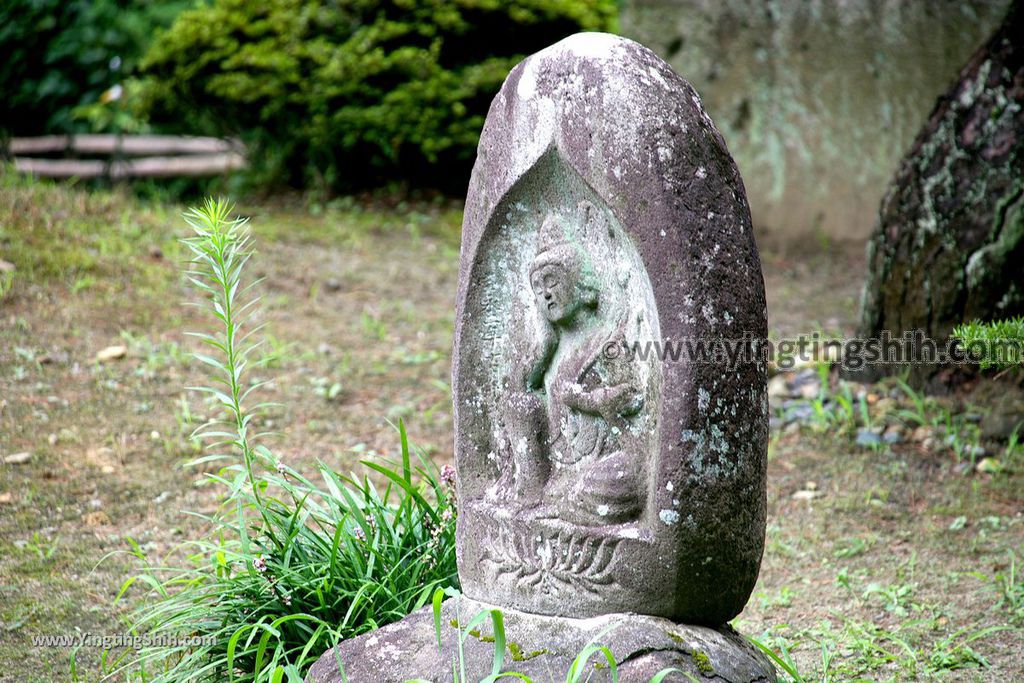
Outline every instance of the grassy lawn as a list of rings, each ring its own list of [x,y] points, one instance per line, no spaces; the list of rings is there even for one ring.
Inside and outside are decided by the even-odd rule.
[[[144,594],[134,586],[119,603],[113,602],[134,564],[127,538],[157,558],[197,531],[197,522],[182,511],[210,511],[218,504],[201,471],[183,466],[198,453],[189,435],[213,407],[185,389],[202,374],[186,330],[205,329],[182,277],[181,207],[142,203],[122,194],[29,183],[8,173],[0,177],[0,259],[16,265],[11,280],[0,280],[0,457],[28,453],[0,470],[0,680],[67,681],[71,649],[31,646],[34,635],[122,634],[125,612]],[[965,464],[963,448],[925,448],[911,438],[890,446],[864,448],[855,444],[859,416],[838,413],[773,430],[770,452],[768,541],[759,585],[736,626],[792,659],[807,680],[1013,680],[1024,675],[1021,627],[1024,623],[1024,458],[1014,450],[1001,455],[1001,471],[980,473]],[[267,342],[254,374],[270,382],[263,396],[278,405],[261,417],[260,427],[278,432],[270,446],[291,465],[303,470],[319,459],[345,472],[362,459],[394,456],[399,439],[389,423],[404,418],[412,439],[440,463],[451,461],[452,435],[449,376],[461,211],[446,205],[378,206],[346,202],[311,211],[299,205],[241,205],[238,211],[251,217],[258,252],[249,272],[259,275]],[[851,331],[864,266],[859,246],[795,255],[767,240],[762,244],[772,332]],[[98,648],[85,648],[75,658],[81,680],[98,679]],[[927,403],[923,421],[965,411],[952,398]],[[910,396],[871,404],[872,420],[889,421]],[[98,352],[123,345],[124,356],[101,361]],[[897,389],[887,384],[870,390],[885,397]]]

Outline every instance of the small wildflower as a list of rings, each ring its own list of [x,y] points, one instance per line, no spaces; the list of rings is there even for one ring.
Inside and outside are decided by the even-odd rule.
[[[454,512],[451,507],[447,507],[441,512],[441,517],[442,521],[446,523],[450,523],[454,518]]]
[[[253,566],[257,571],[261,573],[265,573],[267,569],[266,562],[263,555],[261,555],[253,559]]]
[[[366,538],[365,533],[362,528],[357,526],[353,531],[353,535],[357,540],[361,542],[365,542]]]
[[[456,481],[456,471],[454,467],[448,463],[442,466],[440,473],[440,479],[443,484],[450,489],[454,489]]]
[[[291,594],[286,594],[282,595],[282,601],[285,606],[289,606],[290,607],[292,603],[292,599],[290,595]]]

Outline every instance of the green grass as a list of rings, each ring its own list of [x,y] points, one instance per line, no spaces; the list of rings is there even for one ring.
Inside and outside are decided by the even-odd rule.
[[[841,438],[853,438],[861,430],[873,430],[880,433],[889,427],[900,427],[907,431],[902,440],[916,427],[926,427],[932,430],[936,439],[941,440],[941,446],[949,450],[957,463],[968,463],[973,466],[982,452],[980,428],[977,423],[978,414],[972,406],[960,407],[916,391],[901,377],[888,378],[871,387],[866,387],[842,380],[831,382],[830,364],[819,364],[817,368],[820,386],[816,395],[808,399],[796,399],[776,411],[777,417],[784,418],[788,411],[794,410],[794,404],[805,404],[808,409],[808,417],[800,422],[813,432],[833,434]],[[999,463],[1016,463],[1022,450],[1015,435],[1004,448]],[[872,450],[889,451],[892,445],[880,440],[867,446]],[[868,393],[874,393],[876,406],[867,400]],[[889,401],[881,401],[878,397],[889,397]]]
[[[253,401],[259,383],[248,383],[246,370],[260,348],[249,322],[258,304],[243,277],[253,252],[244,220],[230,219],[227,205],[213,201],[186,216],[196,234],[184,242],[194,258],[187,277],[203,298],[213,331],[194,334],[207,349],[193,357],[210,369],[206,384],[196,388],[218,407],[221,416],[198,430],[211,449],[195,465],[223,464],[210,478],[224,493],[216,513],[198,516],[208,525],[207,533],[154,562],[135,542],[131,545],[142,569],[122,585],[118,600],[135,586],[146,586],[150,593],[131,618],[130,633],[181,638],[189,635],[201,642],[147,646],[134,653],[109,652],[102,665],[109,677],[123,673],[139,681],[262,681],[299,680],[319,655],[339,641],[395,621],[428,602],[436,587],[457,584],[454,556],[454,473],[440,472],[423,456],[416,468],[403,424],[398,423],[402,460],[394,467],[368,460],[363,464],[385,483],[381,488],[367,477],[343,476],[320,464],[315,481],[283,463],[262,442],[254,421],[264,406]]]
[[[902,377],[894,377],[891,381],[910,405],[896,411],[895,415],[907,428],[922,427],[931,427],[951,450],[957,462],[968,462],[973,466],[980,451],[980,430],[976,422],[971,419],[972,412],[970,408],[955,410],[948,404],[944,403],[915,390]]]
[[[981,571],[973,571],[968,574],[978,579],[981,583],[995,593],[997,601],[995,607],[1004,612],[1010,622],[1018,626],[1024,627],[1024,572],[1018,562],[1018,558],[1015,552],[1009,551],[1007,555],[1007,561],[990,575]]]
[[[0,307],[0,440],[2,454],[31,450],[31,464],[0,468],[0,494],[11,493],[11,504],[0,503],[0,623],[0,657],[17,680],[67,680],[67,650],[31,648],[30,637],[64,632],[121,633],[120,616],[159,597],[139,577],[115,607],[109,604],[126,576],[144,576],[149,566],[159,582],[175,571],[210,569],[217,556],[189,542],[168,555],[168,546],[199,535],[210,523],[174,511],[205,507],[221,484],[201,473],[219,474],[215,463],[182,471],[179,464],[200,454],[192,431],[218,412],[218,404],[182,394],[181,383],[202,383],[200,362],[181,356],[193,346],[178,334],[184,325],[197,329],[193,316],[180,314],[180,301],[190,298],[181,287],[178,207],[140,202],[118,191],[84,192],[80,187],[0,179],[0,258],[17,264]],[[777,649],[774,637],[784,638],[804,680],[1014,680],[1023,666],[1016,654],[1024,623],[1020,497],[1024,449],[1017,438],[989,449],[1003,468],[989,477],[958,473],[953,446],[945,446],[947,423],[972,424],[953,401],[904,393],[891,381],[863,389],[882,398],[868,405],[872,425],[934,426],[941,449],[928,455],[916,440],[877,451],[855,448],[850,437],[862,423],[857,409],[837,408],[842,429],[773,430],[768,496],[772,504],[760,592],[771,598],[791,595],[791,606],[750,604],[738,627]],[[363,471],[355,459],[402,458],[378,418],[394,410],[439,459],[450,453],[450,390],[445,369],[452,323],[448,295],[455,282],[458,219],[443,208],[378,209],[355,200],[316,210],[265,204],[251,207],[261,253],[252,271],[268,278],[260,286],[269,296],[288,295],[289,309],[267,312],[273,335],[249,358],[252,379],[272,379],[266,395],[285,406],[268,409],[258,429],[281,429],[272,449],[324,491],[328,487],[312,462],[322,456],[336,472]],[[365,309],[385,322],[391,346],[369,344],[359,317]],[[116,364],[96,365],[96,349],[125,342],[130,354]],[[98,681],[97,650],[77,652],[80,679]],[[414,210],[438,221],[419,242],[404,216]],[[149,562],[127,553],[96,563],[135,533]],[[83,520],[95,495],[112,521],[94,526]],[[806,504],[789,498],[810,479],[825,495]],[[335,401],[319,396],[311,377],[343,385]],[[917,551],[921,569],[911,578],[898,552]],[[906,614],[887,608],[886,594],[907,585],[913,590],[895,600]],[[122,216],[154,228],[152,233],[120,229]],[[309,295],[312,283],[339,280],[342,288]],[[165,257],[149,261],[150,234],[159,241]],[[99,463],[86,454],[100,447],[112,452]],[[389,480],[375,475],[378,498]],[[798,293],[778,308],[795,308]],[[269,659],[277,642],[268,642],[263,654]],[[844,392],[836,382],[825,398]],[[95,240],[125,242],[97,248]],[[1007,624],[1017,631],[985,631]],[[391,486],[392,505],[401,487]],[[90,269],[75,266],[92,257]],[[332,352],[317,350],[326,339]],[[430,337],[416,337],[426,324]],[[396,283],[393,272],[410,274]],[[346,222],[359,212],[357,227]]]
[[[68,680],[68,650],[32,647],[31,637],[71,632],[124,633],[124,615],[149,597],[140,578],[115,606],[110,604],[126,576],[142,572],[146,564],[128,552],[99,561],[133,535],[153,565],[176,557],[182,567],[190,547],[171,558],[167,549],[187,538],[198,538],[209,523],[179,510],[209,510],[218,486],[203,473],[216,474],[217,464],[182,467],[202,449],[192,431],[218,412],[218,405],[184,393],[182,384],[202,384],[202,364],[187,355],[197,346],[180,331],[199,328],[199,311],[181,305],[192,299],[181,275],[186,249],[176,239],[186,234],[180,206],[139,199],[132,190],[90,190],[77,183],[36,182],[7,173],[0,181],[0,259],[16,264],[0,303],[0,456],[30,450],[32,462],[0,469],[0,584],[0,655],[11,677],[29,681]],[[360,458],[382,463],[402,455],[382,418],[395,401],[409,406],[407,426],[424,448],[410,450],[413,465],[422,453],[436,453],[441,463],[450,449],[450,395],[434,386],[445,374],[452,319],[446,292],[455,284],[459,219],[457,207],[410,204],[403,207],[352,200],[317,214],[302,203],[276,201],[246,207],[277,241],[260,240],[259,287],[271,297],[287,293],[292,304],[285,314],[263,309],[271,333],[249,360],[253,380],[270,380],[265,396],[279,404],[259,416],[260,429],[280,431],[266,441],[280,457],[325,488],[314,462],[322,457],[336,473],[371,472],[357,463]],[[358,321],[365,300],[387,318],[390,335],[404,339],[411,353],[434,353],[439,361],[417,365],[387,363],[388,349],[363,343]],[[76,654],[79,678],[99,680],[98,648],[86,648]],[[331,401],[318,397],[306,377],[325,377],[343,383],[343,392]],[[128,355],[113,363],[96,363],[95,352],[114,343],[128,345]],[[301,279],[324,285],[315,303],[296,291]],[[55,548],[51,560],[44,563],[30,546]],[[383,475],[371,475],[379,497],[388,489]],[[385,373],[370,377],[369,367],[381,363]],[[324,340],[332,346],[330,353],[318,350]]]
[[[893,627],[848,617],[834,612],[811,628],[795,628],[785,624],[780,624],[751,641],[769,657],[778,669],[781,683],[815,683],[929,680],[941,679],[944,673],[960,669],[986,669],[989,663],[977,649],[985,640],[1010,628],[1002,626],[966,626],[948,635],[935,637],[942,616],[937,608],[920,606],[914,615]],[[800,667],[797,663],[796,652],[808,650],[818,653],[816,665]]]
[[[273,220],[279,210],[272,205],[265,208],[253,207],[252,216],[257,222],[253,229],[260,242],[271,243],[321,244],[336,247],[361,246],[372,242],[374,235],[384,232],[407,235],[413,241],[423,237],[441,238],[443,244],[457,255],[462,214],[461,207],[448,201],[405,201],[382,197],[342,197],[323,204],[314,202],[303,205],[301,211],[295,211],[296,207],[284,204],[279,208],[291,208],[288,221]]]
[[[98,288],[110,293],[131,285],[138,294],[155,296],[179,277],[174,265],[183,254],[178,238],[181,234],[168,207],[160,203],[142,204],[126,193],[114,191],[81,192],[69,191],[66,186],[33,180],[0,166],[0,255],[17,268],[0,281],[0,290],[9,293],[25,285],[60,282],[73,293]]]

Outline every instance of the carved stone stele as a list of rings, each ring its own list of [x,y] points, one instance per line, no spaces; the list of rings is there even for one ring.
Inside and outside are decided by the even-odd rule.
[[[560,679],[584,646],[596,638],[612,649],[622,681],[646,681],[667,667],[679,669],[665,681],[713,677],[731,683],[771,683],[777,679],[768,659],[725,624],[744,606],[757,577],[764,542],[767,405],[765,364],[753,356],[767,335],[763,281],[741,180],[724,144],[692,88],[649,50],[633,42],[605,34],[577,34],[527,59],[510,72],[487,117],[466,203],[457,305],[453,379],[458,480],[457,567],[465,597],[448,600],[440,607],[440,647],[429,606],[371,633],[343,641],[323,655],[306,676],[309,683],[387,683],[411,680],[450,680],[454,660],[476,681],[490,672],[495,639],[483,625],[462,635],[473,616],[498,607],[503,613],[508,646],[503,671],[518,671],[538,681]],[[611,670],[596,667],[588,673],[595,682],[614,679]]]
[[[628,611],[691,623],[723,624],[741,611],[756,581],[764,543],[767,410],[765,363],[750,357],[767,335],[763,281],[742,182],[721,137],[691,86],[649,50],[629,40],[601,33],[574,35],[525,60],[512,71],[489,109],[466,202],[457,303],[453,380],[459,489],[458,562],[463,591],[471,598],[528,612],[579,617]],[[730,364],[729,351],[747,356]]]

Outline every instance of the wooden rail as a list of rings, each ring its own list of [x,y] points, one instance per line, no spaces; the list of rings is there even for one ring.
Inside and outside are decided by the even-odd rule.
[[[238,141],[206,137],[192,137],[157,135],[76,135],[72,136],[48,136],[11,139],[8,148],[17,171],[42,177],[59,178],[89,178],[106,177],[116,180],[145,177],[197,176],[217,175],[242,168],[246,165],[243,147]],[[48,153],[110,155],[110,160],[43,158],[17,155],[47,154]]]

